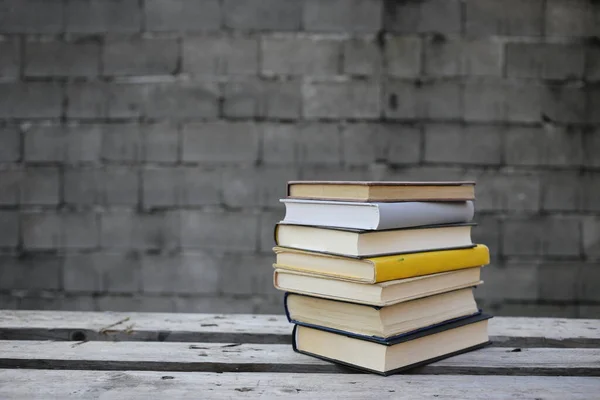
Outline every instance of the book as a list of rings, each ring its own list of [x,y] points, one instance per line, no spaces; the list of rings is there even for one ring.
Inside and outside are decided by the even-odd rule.
[[[275,227],[275,242],[278,246],[345,256],[366,257],[456,248],[474,247],[471,238],[472,223],[441,225],[423,227],[373,231],[353,229],[315,226],[307,226],[279,223]]]
[[[273,274],[274,286],[278,290],[318,297],[377,306],[385,306],[459,289],[463,288],[474,287],[483,283],[481,279],[481,266],[453,271],[373,284],[358,283],[280,269],[275,269]]]
[[[475,200],[475,182],[471,181],[425,182],[363,181],[290,181],[287,185],[287,197],[299,199],[334,200],[359,201],[367,202],[372,201],[442,201]]]
[[[436,326],[445,322],[471,316],[479,313],[474,297],[472,288],[466,288],[382,307],[346,302],[290,293],[285,293],[284,306],[289,322],[299,325],[311,327],[316,327],[335,332],[348,332],[361,336],[369,336],[387,340],[396,336],[428,327]]]
[[[384,375],[389,375],[434,362],[455,355],[483,347],[490,343],[487,329],[489,314],[479,314],[469,318],[461,319],[437,326],[403,335],[388,341],[375,338],[366,338],[347,333],[335,333],[315,328],[298,325],[294,325],[294,329],[292,334],[293,348],[296,352],[343,365],[359,370]]]
[[[362,257],[347,257],[317,252],[280,247],[273,247],[276,257],[275,268],[301,272],[364,283],[375,283],[407,278],[472,267],[488,265],[490,260],[489,250],[487,246],[481,244],[477,244],[472,247],[455,249],[398,254],[366,258]]]
[[[285,205],[286,213],[282,222],[299,225],[322,226],[371,230],[381,230],[433,225],[470,222],[474,215],[473,201],[449,202],[391,202],[387,203],[353,202],[289,199],[279,200]]]

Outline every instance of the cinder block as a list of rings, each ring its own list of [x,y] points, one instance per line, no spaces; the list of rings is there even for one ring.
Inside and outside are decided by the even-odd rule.
[[[63,269],[63,286],[66,291],[71,292],[118,292],[122,293],[137,292],[141,289],[141,263],[140,256],[134,252],[129,252],[124,254],[70,254],[66,256]]]
[[[600,294],[597,289],[598,288],[597,284],[600,280],[600,272],[596,264],[585,264],[581,266],[580,273],[574,277],[577,285],[577,299],[583,302],[596,302],[600,301]]]
[[[201,1],[193,0],[146,0],[145,5],[145,22],[146,30],[151,31],[199,31],[218,30],[221,25],[221,8],[219,0],[205,0]]]
[[[51,125],[37,125],[28,129],[23,133],[24,139],[24,161],[29,162],[61,162],[65,163],[98,162],[100,159],[100,155],[102,135],[102,125],[69,125],[65,126]]]
[[[540,177],[534,173],[506,173],[485,172],[478,174],[470,174],[463,179],[474,179],[477,183],[476,187],[477,209],[481,211],[491,211],[496,212],[500,211],[513,213],[532,212],[536,212],[540,210],[541,184]]]
[[[331,0],[327,1],[313,0],[308,0],[304,2],[303,21],[303,28],[308,31],[355,33],[374,33],[379,31],[382,27],[382,2],[377,0]]]
[[[546,211],[580,211],[586,209],[586,194],[584,188],[586,180],[581,177],[579,171],[547,171],[543,178],[542,209]]]
[[[533,123],[540,122],[542,112],[540,87],[533,83],[498,81],[472,81],[465,83],[463,100],[464,108],[464,119],[469,122],[514,122]]]
[[[243,80],[241,81],[228,81],[224,86],[223,114],[227,117],[240,118],[256,117],[261,118],[294,119],[299,119],[302,103],[300,83],[297,81],[276,81],[254,80]]]
[[[425,41],[424,64],[424,73],[431,76],[449,77],[456,76],[502,76],[503,72],[503,45],[500,41],[488,40],[448,39],[440,39],[435,37]]]
[[[341,141],[341,149],[343,164],[347,166],[357,166],[372,165],[378,162],[383,162],[387,161],[386,154],[387,152],[385,140],[389,138],[384,136],[384,132],[381,125],[373,123],[354,123],[356,124],[343,125],[341,129],[342,134]]]
[[[179,54],[179,42],[174,38],[121,38],[117,39],[109,39],[105,42],[103,50],[103,75],[171,75],[175,73],[180,55]]]
[[[219,213],[213,213],[191,210],[181,210],[181,246],[185,249],[217,250],[231,252],[252,252],[256,250],[258,242],[257,234],[258,232],[258,215],[254,214],[237,212]]]
[[[261,39],[261,72],[266,75],[292,75],[325,76],[336,75],[340,69],[339,63],[341,54],[341,42],[337,40],[315,36],[304,36],[291,35],[287,36],[266,36]]]
[[[548,301],[553,301],[574,302],[578,300],[579,296],[578,289],[582,266],[581,262],[543,262],[539,269],[539,282],[538,284],[539,298]]]
[[[131,33],[140,31],[142,22],[140,4],[139,0],[67,0],[66,5],[65,17],[66,21],[66,31],[74,33]]]
[[[465,4],[465,29],[467,34],[472,35],[498,35],[521,36],[539,36],[542,34],[544,2],[541,0],[508,0],[501,2],[497,2],[493,0],[467,0]]]
[[[265,207],[269,208],[277,205],[280,199],[286,196],[285,186],[288,181],[299,179],[299,173],[297,169],[293,168],[288,168],[280,167],[276,169],[255,168],[253,169],[228,169],[223,171],[223,178],[222,187],[224,204],[229,207],[240,208]]]
[[[585,256],[589,259],[600,259],[600,216],[587,216],[582,220],[583,232],[583,249]]]
[[[0,127],[0,141],[3,143],[0,147],[0,163],[11,162],[16,162],[21,160],[21,133],[18,128],[9,126]]]
[[[584,47],[579,45],[561,44],[540,44],[518,43],[508,43],[506,46],[506,73],[508,77],[527,78],[557,79],[579,79],[583,76],[584,64]]]
[[[67,169],[64,173],[64,200],[66,204],[81,206],[104,205],[102,206],[129,205],[133,206],[138,204],[138,171],[130,167],[102,167],[92,169],[88,168],[84,169]]]
[[[549,0],[546,2],[545,23],[545,34],[549,36],[570,37],[590,37],[600,35],[600,26],[598,22],[600,19],[600,8],[597,3],[587,0],[573,0],[569,1],[559,0]]]
[[[148,97],[149,86],[144,84],[83,82],[70,83],[67,88],[68,106],[66,115],[70,118],[90,118],[94,119],[117,118],[137,118],[141,117]]]
[[[421,131],[418,127],[403,125],[392,123],[383,123],[378,129],[383,141],[383,151],[382,156],[389,164],[396,165],[417,164],[421,159]]]
[[[182,136],[182,161],[187,162],[218,163],[236,163],[253,164],[258,160],[259,140],[259,133],[255,124],[249,123],[234,123],[217,122],[213,123],[202,123],[188,124],[184,126]]]
[[[164,212],[138,213],[130,211],[118,211],[105,212],[101,217],[101,244],[103,249],[121,249],[126,250],[130,249],[141,250],[172,250],[178,248],[180,240],[179,231],[179,215],[175,212]]]
[[[481,213],[479,209],[476,216],[473,221],[477,224],[472,229],[472,239],[473,243],[486,245],[489,249],[490,257],[491,261],[501,258],[500,248],[501,230],[501,217]],[[476,205],[477,209],[479,205],[479,200]]]
[[[0,78],[18,78],[20,74],[20,69],[21,59],[19,43],[17,39],[12,39],[8,40],[0,40],[0,54],[3,54],[0,58]]]
[[[398,36],[386,35],[384,43],[384,57],[385,73],[390,76],[399,77],[417,77],[420,73],[421,69],[422,49],[421,39],[416,36]]]
[[[401,119],[412,120],[417,118],[420,114],[419,109],[420,107],[418,97],[419,93],[419,89],[415,83],[411,82],[396,80],[389,80],[383,86],[384,95],[383,106],[383,110],[384,116],[388,119]]]
[[[577,87],[570,87],[558,85],[554,86],[549,85],[541,88],[541,105],[543,116],[551,121],[561,123],[572,123],[576,124],[586,120],[586,115],[587,111],[586,104],[586,92],[583,88]],[[591,115],[598,115],[592,111]],[[595,110],[593,107],[589,109]]]
[[[418,96],[418,115],[422,118],[429,119],[452,120],[460,119],[462,115],[462,108],[460,100],[462,89],[462,85],[457,82],[451,81],[433,81],[426,83],[419,87]]]
[[[583,144],[584,160],[584,166],[595,168],[600,167],[600,128],[594,128],[596,129],[591,129],[582,133]]]
[[[493,165],[501,164],[502,156],[502,130],[495,126],[465,126],[454,124],[429,124],[425,126],[425,162],[440,163]]]
[[[300,178],[303,180],[366,180],[371,180],[371,175],[369,171],[365,169],[349,169],[338,166],[315,166],[309,165],[301,168],[300,173]]]
[[[584,211],[589,211],[596,212],[600,211],[600,202],[598,202],[598,198],[600,198],[600,187],[597,183],[600,178],[600,173],[596,172],[588,171],[581,174],[581,179],[583,180],[584,206]]]
[[[29,82],[25,83],[10,83],[0,84],[0,118],[8,119],[19,118],[29,119],[30,118],[59,118],[62,112],[63,92],[61,85],[57,83],[35,82]]]
[[[142,259],[142,292],[147,293],[178,294],[210,294],[217,293],[219,285],[219,279],[224,272],[222,258],[213,253],[201,252],[190,253],[158,255],[144,255]],[[238,264],[238,273],[246,267]]]
[[[577,318],[594,319],[598,319],[600,316],[600,305],[583,305],[583,304],[578,306],[578,311]]]
[[[0,205],[5,205],[14,206],[20,204],[20,198],[21,184],[23,177],[23,171],[19,168],[10,168],[8,169],[0,169]]]
[[[0,226],[3,228],[0,232],[0,248],[13,248],[17,246],[19,242],[20,233],[19,226],[19,215],[17,211],[13,210],[0,210]]]
[[[334,119],[338,118],[367,119],[374,119],[379,117],[381,112],[381,100],[380,87],[377,83],[360,81],[350,81],[348,82],[307,82],[302,86],[303,106],[303,113],[305,117],[310,119],[321,118],[327,118]]]
[[[155,124],[142,125],[140,128],[143,134],[143,152],[145,160],[149,162],[175,163],[179,160],[180,146],[180,127],[173,123],[159,123]]]
[[[343,163],[348,166],[374,166],[378,163],[384,163],[395,165],[418,163],[420,159],[421,136],[420,129],[412,126],[391,123],[375,124],[358,123],[347,125],[342,128],[342,145]]]
[[[341,165],[341,151],[342,151],[340,130],[337,124],[331,123],[309,123],[300,125],[299,124],[296,138],[297,142],[297,148],[296,153],[298,161],[301,165],[310,164],[328,164]]]
[[[587,95],[587,105],[588,112],[587,119],[588,123],[596,125],[600,124],[600,113],[596,112],[596,110],[600,109],[600,89],[590,85]]]
[[[461,33],[461,1],[457,0],[425,0],[417,2],[409,1],[404,2],[390,1],[384,1],[384,29],[391,32],[408,33],[417,33],[432,32],[445,34]]]
[[[260,124],[260,129],[262,134],[261,147],[260,153],[262,157],[261,162],[265,164],[296,164],[298,161],[296,139],[298,127],[294,124],[274,123]]]
[[[600,49],[596,48],[587,48],[585,57],[586,61],[584,76],[586,80],[593,81],[600,81]]]
[[[510,256],[537,256],[541,255],[556,256],[580,256],[581,236],[580,224],[578,219],[569,217],[534,217],[527,219],[510,219],[503,222],[503,254]]]
[[[55,205],[59,203],[60,180],[59,175],[59,168],[48,167],[46,168],[28,168],[23,171],[22,180],[20,184],[20,204],[25,205]]]
[[[475,293],[477,301],[493,302],[512,301],[534,301],[538,300],[538,283],[544,274],[544,272],[538,272],[539,266],[534,262],[517,262],[519,263],[499,264],[494,263],[484,267],[481,272],[481,279],[485,282],[476,288]]]
[[[241,2],[237,0],[223,0],[222,4],[224,16],[224,24],[226,28],[235,29],[246,30],[267,31],[271,30],[280,31],[292,31],[299,30],[301,26],[302,10],[303,3],[295,0],[249,0]]]
[[[145,168],[143,178],[143,202],[144,208],[149,209],[160,207],[215,205],[221,203],[221,191],[222,183],[220,171],[190,167],[178,167],[176,168]]]
[[[63,28],[63,0],[4,0],[0,5],[0,33],[52,34],[61,32]]]
[[[62,247],[63,243],[63,226],[61,216],[55,212],[40,212],[36,213],[25,213],[21,214],[21,230],[23,247],[28,250],[56,249]]]
[[[93,249],[98,247],[99,241],[99,227],[97,214],[93,212],[80,212],[76,213],[61,214],[61,219],[63,242],[63,246],[67,249]]]
[[[175,83],[155,84],[150,86],[144,107],[146,116],[150,118],[214,118],[218,116],[219,110],[219,99],[220,95],[218,85],[213,82],[181,82]]]
[[[266,291],[272,290],[273,282],[272,274],[265,272],[273,262],[273,257],[269,255],[253,255],[225,254],[222,261],[219,288],[221,293],[227,294],[244,295],[262,294]]]
[[[505,138],[505,159],[508,164],[519,165],[537,166],[541,165],[554,166],[581,166],[583,162],[583,156],[582,139],[580,131],[575,129],[554,127],[540,128],[520,128],[514,127],[507,132]]]
[[[380,75],[382,68],[382,57],[380,49],[374,38],[351,38],[343,42],[342,53],[343,51],[342,64],[342,73],[348,75],[367,76]]]
[[[62,256],[31,253],[19,256],[6,255],[0,256],[0,289],[9,290],[57,290],[61,288],[60,280],[62,265]]]
[[[25,249],[58,249],[62,248],[73,249],[90,249],[96,247],[98,242],[98,228],[95,214],[90,212],[84,213],[79,213],[65,214],[53,212],[39,212],[35,213],[25,213],[21,215],[21,227],[23,238],[23,245]]]
[[[276,211],[263,211],[260,215],[259,252],[272,254],[272,249],[276,244],[274,238],[275,225],[285,218],[285,209],[279,204]],[[275,260],[271,260],[271,264],[275,262]]]
[[[188,36],[183,39],[183,48],[182,63],[184,72],[196,75],[256,75],[259,69],[258,65],[259,51],[258,38],[251,36],[223,36],[225,35],[211,36],[204,35],[202,36]]]
[[[104,125],[103,129],[102,140],[101,157],[104,161],[113,162],[127,162],[134,163],[144,160],[143,149],[143,136],[139,124],[120,124],[118,125]]]
[[[66,127],[67,144],[66,149],[66,163],[96,163],[100,161],[102,148],[102,139],[103,125],[78,125],[74,124]]]
[[[95,38],[90,39],[81,39],[72,42],[56,41],[34,41],[30,40],[25,43],[25,56],[26,60],[25,65],[24,72],[26,76],[37,77],[44,77],[48,76],[59,77],[75,77],[79,76],[88,77],[93,77],[99,75],[100,59],[100,41]]]

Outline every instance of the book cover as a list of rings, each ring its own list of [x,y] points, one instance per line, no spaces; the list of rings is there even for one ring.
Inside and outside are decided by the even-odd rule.
[[[409,370],[424,365],[481,348],[482,348],[492,343],[488,341],[456,351],[408,365],[399,368],[384,372],[370,369],[338,360],[332,359],[316,354],[297,349],[296,336],[297,325],[294,325],[292,336],[292,346],[294,351],[298,353],[314,357],[326,361],[345,366],[358,371],[374,373],[379,375],[386,376]],[[444,324],[428,329],[415,332],[409,335],[394,339],[394,341],[384,341],[384,342],[369,340],[386,346],[390,346],[427,336],[481,321],[492,318],[491,315],[480,313],[480,314],[456,321]],[[365,340],[341,331],[339,334],[361,340]]]
[[[322,257],[361,259],[373,265],[376,278],[368,283],[377,283],[426,275],[473,267],[488,265],[490,261],[489,248],[482,244],[474,244],[465,248],[443,249],[430,250],[410,253],[400,253],[369,258],[342,256],[326,253],[279,247],[285,251],[292,251]],[[291,265],[274,264],[274,267],[304,272],[321,276],[330,276],[334,278],[341,278],[337,276],[325,274],[318,270],[311,270]],[[347,277],[343,278],[354,281],[360,281]],[[282,251],[275,247],[274,252]]]
[[[298,321],[290,317],[287,301],[288,296],[290,293],[286,292],[284,296],[284,309],[288,322],[298,325],[344,335],[350,337],[373,342],[380,344],[387,345],[394,344],[402,342],[404,338],[412,336],[424,331],[429,331],[440,326],[479,316],[482,314],[482,310],[480,309],[475,313],[468,315],[451,319],[397,335],[385,338],[376,336],[363,335],[351,332],[314,324]],[[365,305],[361,304],[362,306],[369,307],[379,310],[384,307],[378,306]],[[345,301],[337,300],[336,301],[353,304],[359,304]],[[311,297],[306,295],[294,293],[294,295]],[[473,322],[477,322],[480,320],[472,321]]]

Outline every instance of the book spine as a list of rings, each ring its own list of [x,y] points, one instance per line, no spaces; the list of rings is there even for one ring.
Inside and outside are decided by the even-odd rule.
[[[292,323],[293,322],[291,318],[289,313],[288,302],[288,297],[290,293],[289,292],[285,292],[283,301],[285,314],[287,318],[288,322]]]

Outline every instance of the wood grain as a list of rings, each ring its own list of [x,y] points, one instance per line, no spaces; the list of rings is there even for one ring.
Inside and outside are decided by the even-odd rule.
[[[202,342],[230,342],[286,344],[292,343],[290,335],[292,327],[283,315],[262,315],[230,314],[226,315],[206,314],[132,313],[41,311],[0,311],[0,340],[71,340]],[[570,347],[593,348],[600,346],[600,320],[511,317],[493,317],[489,323],[489,333],[495,346],[552,347]]]
[[[424,399],[479,399],[498,400],[503,399],[588,400],[596,397],[600,388],[600,378],[580,377],[461,376],[449,375],[435,377],[418,375],[396,375],[388,377],[365,375],[262,373],[204,373],[116,371],[0,370],[0,398],[15,400],[77,399],[82,400],[101,399],[105,400],[126,399],[130,400],[171,399],[277,398],[312,399],[320,398],[335,399]]]
[[[126,370],[169,371],[240,372],[287,372],[306,373],[315,372],[358,373],[353,370],[311,357],[295,353],[290,346],[277,344],[201,343],[112,342],[0,341],[0,367],[7,368]],[[425,374],[513,375],[594,376],[600,376],[600,349],[557,349],[535,348],[528,349],[484,348],[414,369],[412,373]]]

